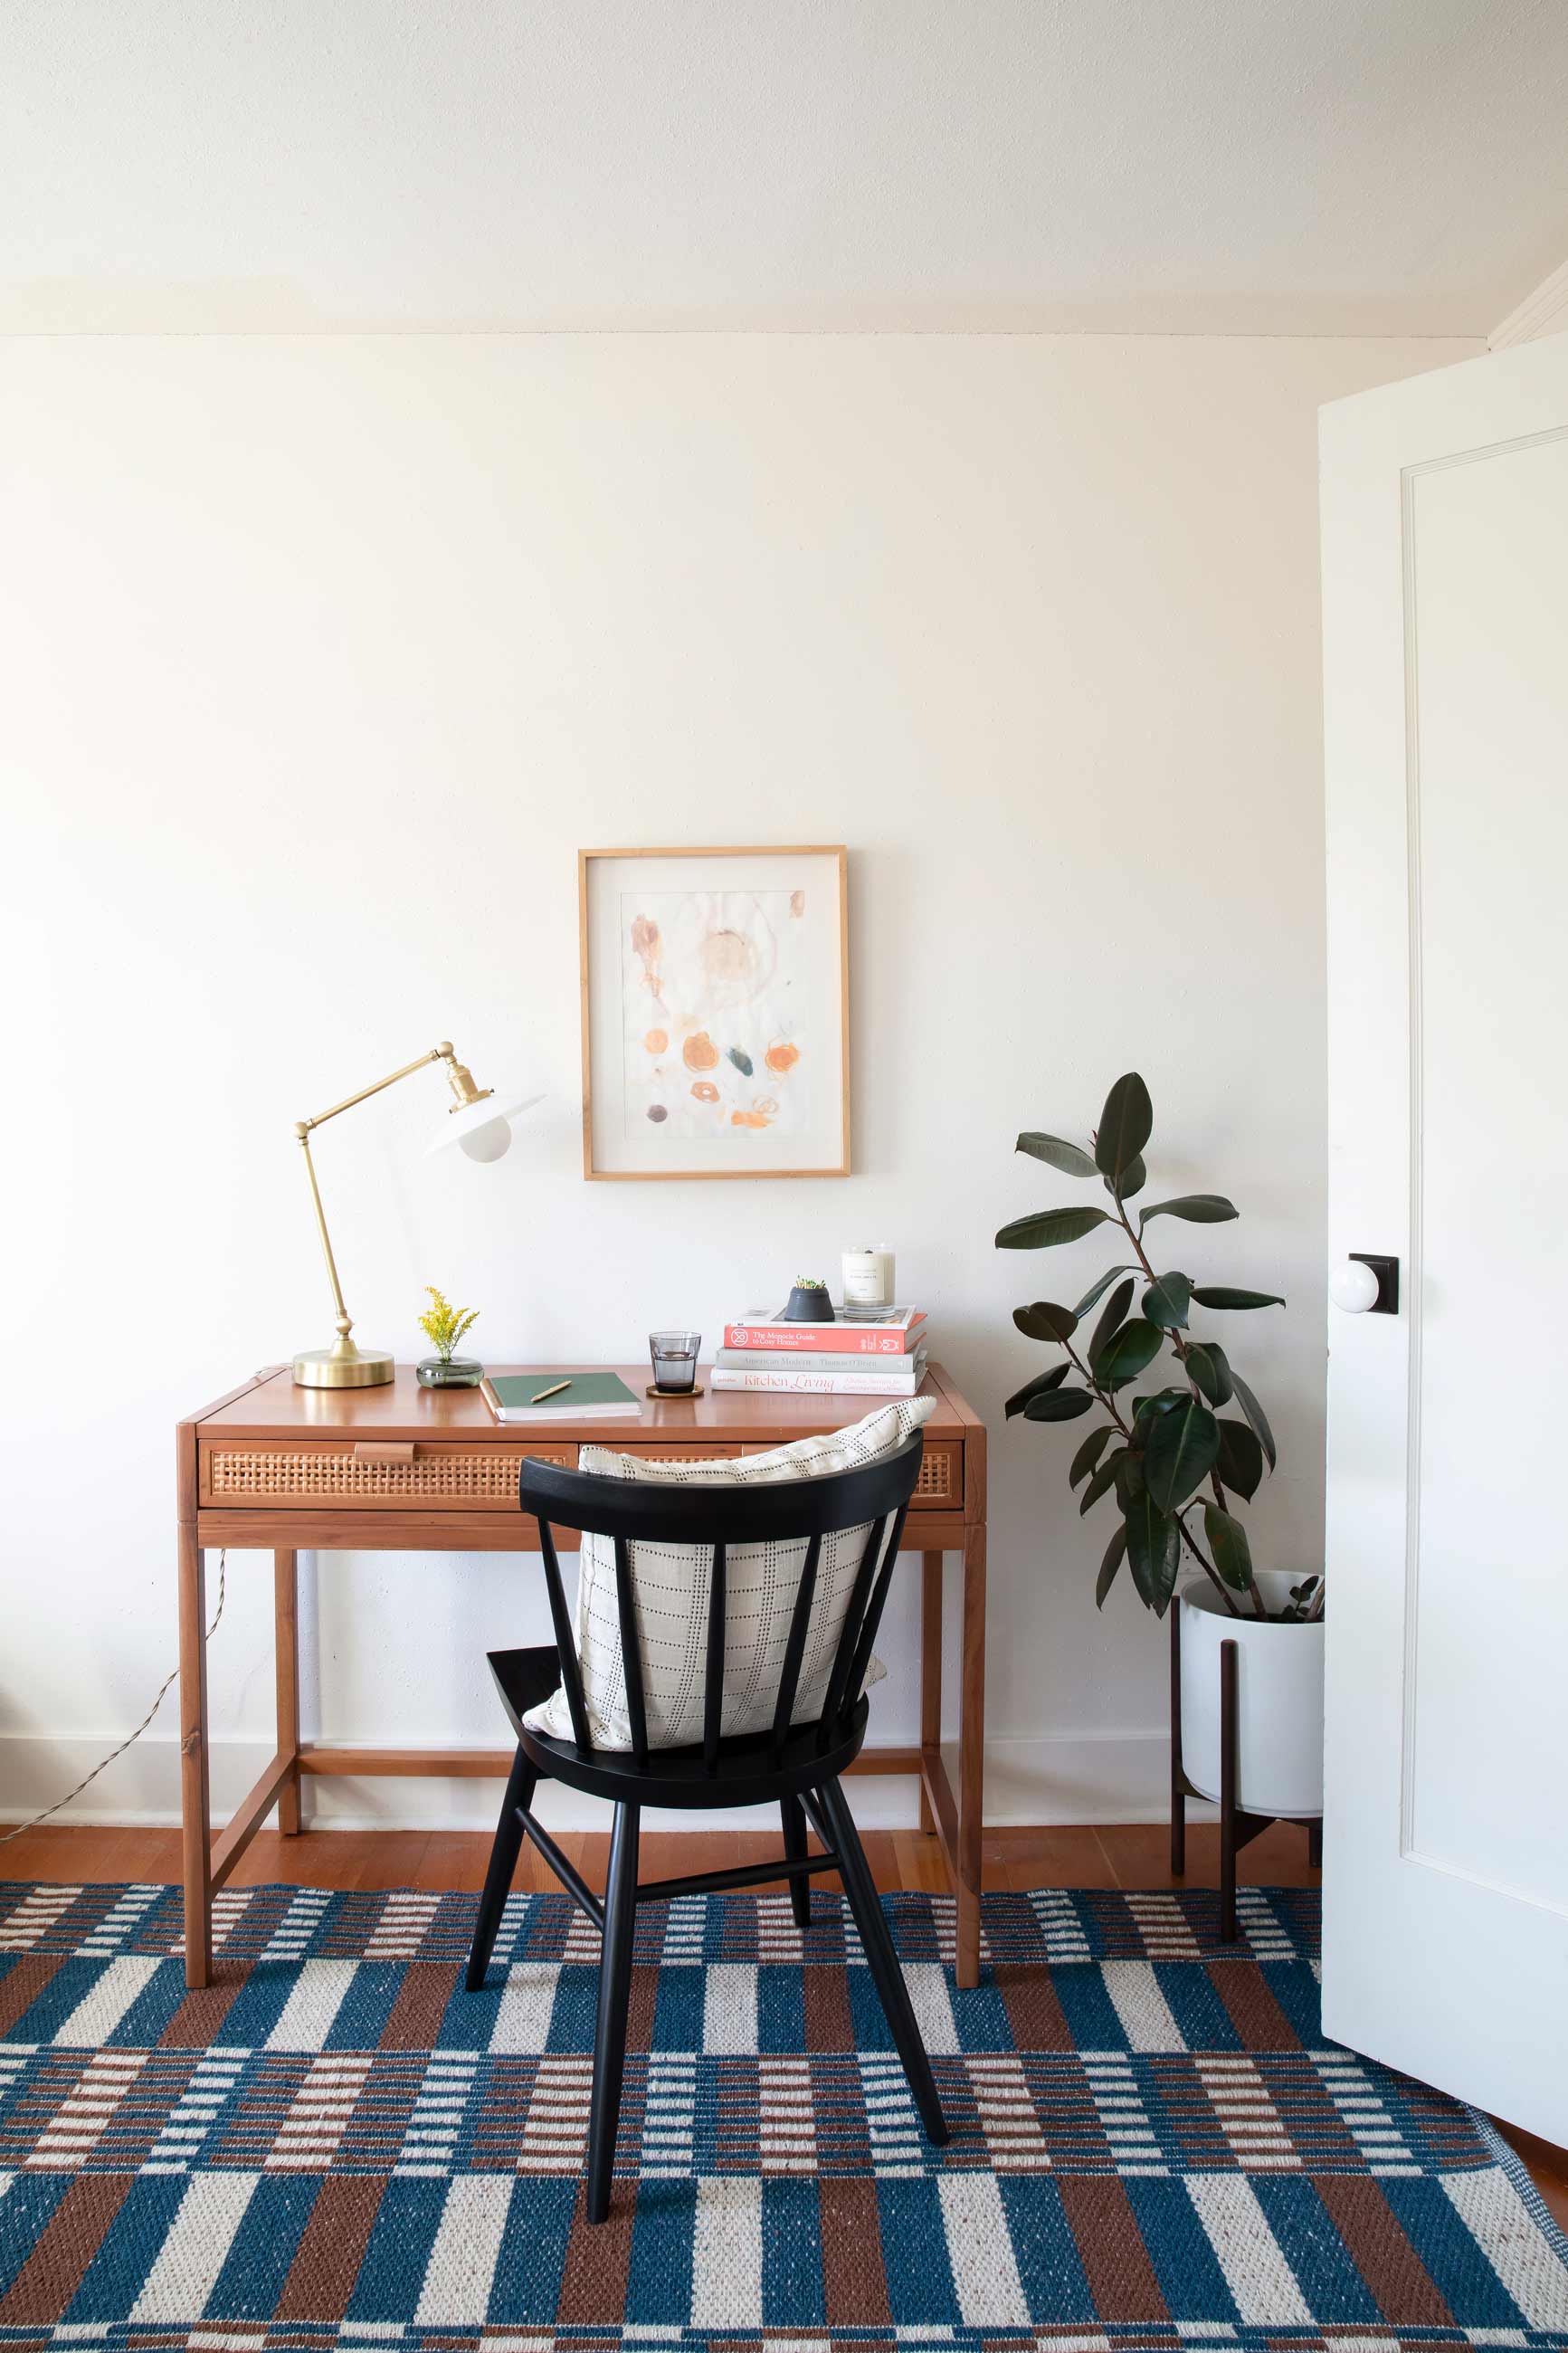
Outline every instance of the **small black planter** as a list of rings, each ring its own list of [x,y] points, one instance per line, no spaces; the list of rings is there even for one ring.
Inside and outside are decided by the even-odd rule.
[[[824,1323],[836,1320],[836,1313],[830,1295],[826,1287],[807,1287],[797,1284],[792,1287],[786,1312],[788,1321]]]

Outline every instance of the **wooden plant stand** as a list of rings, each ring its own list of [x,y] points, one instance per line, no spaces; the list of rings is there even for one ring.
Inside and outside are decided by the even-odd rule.
[[[1220,1939],[1228,1943],[1239,1940],[1236,1902],[1237,1860],[1241,1850],[1276,1820],[1303,1820],[1309,1837],[1309,1860],[1313,1868],[1321,1864],[1321,1818],[1281,1817],[1247,1811],[1237,1804],[1238,1698],[1238,1646],[1233,1639],[1220,1642],[1221,1705],[1220,1805]],[[1185,1873],[1185,1803],[1187,1797],[1205,1798],[1185,1775],[1182,1755],[1180,1605],[1173,1597],[1171,1609],[1171,1871],[1173,1877]]]

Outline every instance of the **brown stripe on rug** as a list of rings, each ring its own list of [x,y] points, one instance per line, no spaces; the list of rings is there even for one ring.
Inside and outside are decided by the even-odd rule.
[[[224,2021],[245,1981],[244,1970],[231,1965],[208,1988],[188,1990],[159,2039],[159,2048],[205,2049],[219,2039]]]
[[[555,2324],[557,2327],[619,2327],[625,2315],[637,2189],[636,2179],[614,2182],[609,2217],[598,2225],[589,2223],[586,2214],[584,2185],[578,2188],[568,2239]]]
[[[128,2173],[87,2175],[72,2183],[37,2241],[6,2295],[0,2302],[0,2327],[53,2322],[68,2308],[89,2263],[125,2198],[134,2177]]]
[[[627,2029],[627,2048],[637,2051],[647,2051],[653,2047],[659,1971],[656,1965],[635,1964],[631,1973]]]
[[[846,2052],[855,2049],[847,1979],[843,1970],[819,1967],[804,1971],[803,1987],[805,2049],[812,2052]]]
[[[1301,2048],[1300,2038],[1251,1957],[1240,1961],[1209,1961],[1205,1971],[1235,2026],[1244,2049],[1258,2051],[1285,2051]]]
[[[1072,2035],[1060,2002],[1047,1972],[1037,1967],[1019,1964],[999,1964],[993,1966],[992,1978],[1002,1997],[1017,2048],[1067,2052],[1074,2047]]]
[[[1345,2243],[1351,2256],[1385,2316],[1405,2326],[1452,2327],[1454,2314],[1414,2248],[1376,2180],[1337,2175],[1313,2176],[1312,2184]]]
[[[1172,2317],[1150,2261],[1123,2183],[1115,2175],[1064,2176],[1059,2180],[1063,2204],[1098,2310],[1126,2323],[1165,2322]]]
[[[4,2036],[43,1991],[62,1965],[65,1956],[58,1954],[26,1954],[17,1959],[0,1979],[0,2034]]]
[[[384,2175],[326,2175],[322,2180],[278,2304],[276,2317],[280,2321],[340,2321],[347,2311],[386,2183]]]
[[[423,1963],[409,1967],[381,2035],[379,2045],[383,2050],[428,2049],[436,2043],[440,2023],[462,1975],[458,1966]]]
[[[818,2181],[819,2217],[826,2316],[829,2328],[891,2327],[891,2320],[875,2182],[862,2178],[821,2178]]]

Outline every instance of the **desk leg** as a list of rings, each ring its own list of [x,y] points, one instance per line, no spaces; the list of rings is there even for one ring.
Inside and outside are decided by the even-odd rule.
[[[279,1753],[296,1757],[300,1746],[297,1555],[292,1549],[275,1551],[275,1666],[277,1746]],[[282,1836],[295,1836],[301,1831],[300,1778],[297,1767],[278,1792],[278,1824]]]
[[[942,1682],[942,1588],[943,1555],[939,1551],[927,1551],[922,1555],[921,1632],[921,1745],[923,1752],[941,1748]],[[933,1833],[936,1826],[923,1780],[920,1788],[920,1829],[926,1833]]]
[[[958,1800],[956,1981],[961,1988],[974,1988],[979,1982],[980,1911],[982,1857],[985,1653],[986,1535],[984,1525],[966,1527],[963,1555],[959,1781]]]
[[[181,1783],[186,1984],[193,1989],[207,1986],[211,1973],[210,1821],[205,1638],[205,1557],[192,1524],[179,1525],[178,1579],[181,1734]]]

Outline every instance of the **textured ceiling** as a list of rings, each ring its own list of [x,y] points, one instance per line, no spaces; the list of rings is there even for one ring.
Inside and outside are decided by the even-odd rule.
[[[0,329],[58,331],[415,329],[1086,329],[1160,332],[1481,334],[1568,254],[1568,0],[5,0],[0,11]]]

